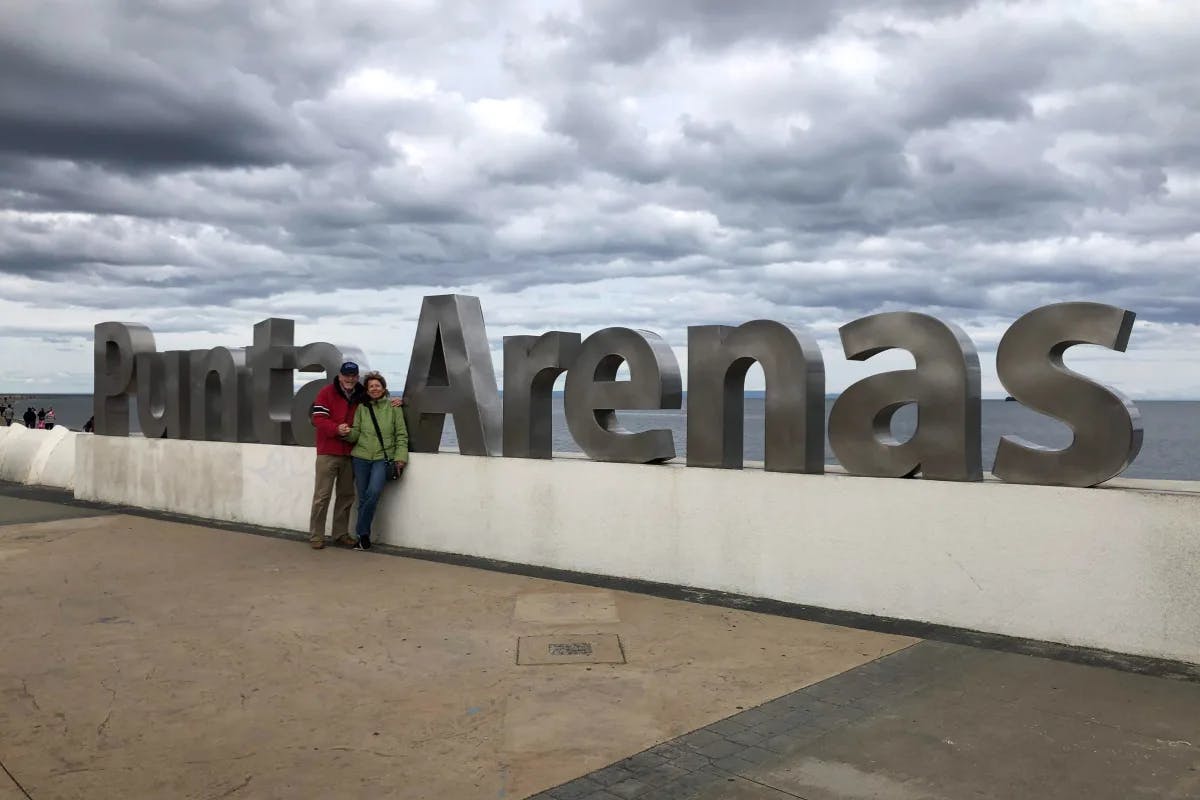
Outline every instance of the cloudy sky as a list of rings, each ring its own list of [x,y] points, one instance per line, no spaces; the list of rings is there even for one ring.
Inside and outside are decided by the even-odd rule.
[[[0,0],[0,391],[91,391],[91,326],[103,320],[140,321],[155,330],[160,349],[245,344],[254,322],[270,315],[297,319],[297,339],[359,344],[390,375],[405,372],[422,295],[453,291],[481,297],[497,362],[503,335],[624,325],[658,330],[686,364],[686,326],[769,318],[809,327],[822,343],[831,392],[870,372],[906,364],[904,356],[850,365],[841,355],[837,326],[873,311],[918,310],[961,324],[980,348],[986,397],[1002,394],[994,372],[994,346],[1011,320],[1042,303],[1092,299],[1134,310],[1139,318],[1126,355],[1076,347],[1068,363],[1139,398],[1200,396],[1200,3],[1166,0],[1027,2],[948,0],[592,0],[583,3],[514,0]]]

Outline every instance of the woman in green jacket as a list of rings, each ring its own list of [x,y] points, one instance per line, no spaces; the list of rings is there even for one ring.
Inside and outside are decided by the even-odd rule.
[[[397,469],[403,469],[408,459],[408,436],[402,408],[392,406],[388,396],[386,380],[379,372],[371,371],[363,378],[368,399],[357,408],[352,426],[345,434],[346,439],[354,445],[351,454],[355,484],[358,496],[358,510],[355,549],[369,549],[371,545],[371,527],[382,491],[387,481],[387,463],[394,460]],[[371,420],[374,411],[375,423]],[[375,422],[380,432],[376,432]]]

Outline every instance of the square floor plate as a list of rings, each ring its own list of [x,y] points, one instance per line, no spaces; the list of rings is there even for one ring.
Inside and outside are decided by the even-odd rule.
[[[626,663],[619,637],[615,634],[560,634],[556,635],[526,636],[518,639],[517,665],[569,664],[577,663],[594,664],[621,664]]]

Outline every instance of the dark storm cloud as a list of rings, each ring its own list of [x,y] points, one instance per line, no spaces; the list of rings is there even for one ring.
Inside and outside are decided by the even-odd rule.
[[[203,74],[188,74],[183,64],[173,65],[122,44],[102,51],[71,51],[72,40],[66,29],[32,37],[21,23],[0,26],[0,153],[99,162],[118,167],[147,169],[210,165],[225,167],[273,163],[305,157],[305,148],[290,121],[271,103],[268,86],[230,72],[208,82]]]
[[[317,128],[304,114],[303,101],[324,92],[339,81],[355,58],[385,45],[401,46],[412,34],[411,24],[443,25],[469,33],[485,24],[464,14],[461,3],[449,2],[421,13],[403,13],[385,4],[340,4],[335,8],[296,3],[262,4],[230,0],[166,2],[135,0],[48,0],[5,8],[5,24],[0,27],[0,152],[101,163],[118,169],[151,170],[207,166],[221,168],[344,159],[373,143],[358,129]]]
[[[284,120],[272,119],[268,109],[257,109],[216,92],[193,93],[188,85],[156,75],[114,70],[102,73],[89,65],[56,64],[21,42],[0,40],[0,153],[101,162],[112,166],[146,169],[207,165],[228,166],[269,164],[301,158],[304,150],[292,137]]]

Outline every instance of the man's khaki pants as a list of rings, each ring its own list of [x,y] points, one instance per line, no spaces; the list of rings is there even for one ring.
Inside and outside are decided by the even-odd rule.
[[[323,541],[328,509],[332,495],[334,497],[334,514],[332,526],[332,537],[336,538],[349,533],[350,512],[355,498],[351,457],[347,456],[317,454],[316,459],[315,486],[310,519],[310,541],[316,542]]]

